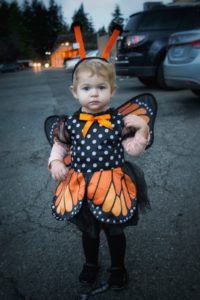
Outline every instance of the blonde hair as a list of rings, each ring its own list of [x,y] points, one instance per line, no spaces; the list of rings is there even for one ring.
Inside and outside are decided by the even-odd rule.
[[[73,77],[73,89],[76,89],[79,80],[79,76],[82,71],[87,71],[91,72],[91,75],[95,75],[104,77],[109,83],[111,87],[111,90],[114,90],[116,87],[116,76],[115,69],[113,64],[102,59],[95,58],[93,59],[86,59],[81,62],[77,67],[74,72]]]

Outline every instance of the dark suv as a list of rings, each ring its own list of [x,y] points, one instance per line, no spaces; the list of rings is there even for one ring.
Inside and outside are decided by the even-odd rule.
[[[148,86],[152,86],[156,84],[163,88],[167,88],[163,74],[163,62],[166,53],[169,36],[174,32],[200,28],[200,5],[175,6],[165,6],[144,11],[131,15],[123,33],[118,42],[117,46],[116,69],[117,75],[137,77],[142,83]]]

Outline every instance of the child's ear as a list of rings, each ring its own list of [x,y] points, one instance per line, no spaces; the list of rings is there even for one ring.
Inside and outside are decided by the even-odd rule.
[[[76,91],[73,85],[71,85],[70,88],[71,93],[73,94],[74,98],[78,99]]]

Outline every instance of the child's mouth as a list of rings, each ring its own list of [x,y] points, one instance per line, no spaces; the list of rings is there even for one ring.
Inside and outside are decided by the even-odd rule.
[[[97,101],[90,101],[89,104],[92,105],[97,105],[101,102]]]

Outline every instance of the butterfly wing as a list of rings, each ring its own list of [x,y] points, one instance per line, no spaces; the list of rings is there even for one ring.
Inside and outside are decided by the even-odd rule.
[[[88,203],[90,208],[93,212],[94,216],[100,221],[105,223],[116,224],[123,223],[132,217],[135,212],[137,203],[136,198],[136,187],[134,182],[128,175],[123,172],[121,168],[114,168],[116,169],[98,171],[94,173],[88,185],[87,192]]]
[[[150,131],[150,139],[148,144],[146,148],[148,148],[152,145],[154,138],[154,125],[157,113],[157,103],[155,98],[152,94],[148,93],[144,93],[134,97],[129,100],[120,106],[116,109],[119,112],[124,116],[126,116],[130,114],[136,115],[140,117],[148,124]]]
[[[66,178],[62,181],[59,184],[56,189],[55,196],[53,200],[52,211],[53,215],[57,218],[55,219],[62,220],[66,219],[68,220],[74,217],[79,211],[82,205],[82,201],[85,193],[85,180],[83,174],[77,172],[72,169],[70,169],[68,173]]]
[[[50,116],[45,120],[44,127],[46,137],[50,145],[53,146],[53,145],[55,141],[56,140],[63,143],[64,144],[66,144],[66,148],[67,154],[64,159],[64,161],[66,165],[70,165],[71,161],[70,150],[68,145],[67,144],[69,141],[69,137],[65,129],[65,122],[67,118],[67,116],[65,115],[57,116],[59,115],[54,115]]]
[[[66,136],[65,138],[66,133],[64,131],[64,124],[67,117],[66,115],[61,116],[55,115],[51,115],[53,116],[49,116],[45,121],[44,126],[44,128],[47,139],[51,146],[53,146],[55,136],[56,137],[58,137],[61,142],[66,143]]]

